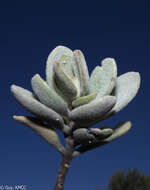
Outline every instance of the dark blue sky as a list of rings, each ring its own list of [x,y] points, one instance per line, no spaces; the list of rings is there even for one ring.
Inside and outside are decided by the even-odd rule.
[[[1,91],[0,95],[1,103],[0,151],[0,185],[10,185],[23,184],[27,185],[27,190],[49,190],[53,189],[60,160],[59,154],[31,130],[16,122],[12,118],[13,115],[24,115],[28,114],[14,99],[11,94],[9,89],[11,84],[14,83],[28,89],[31,89],[30,80],[33,75],[38,73],[45,78],[45,62],[50,51],[57,45],[65,45],[72,49],[80,49],[84,52],[90,72],[97,66],[104,57],[112,57],[116,59],[119,75],[129,71],[138,71],[141,75],[141,87],[135,99],[122,111],[116,115],[102,123],[112,126],[121,121],[131,121],[133,125],[130,132],[116,141],[107,145],[84,154],[74,159],[66,180],[65,186],[65,190],[75,190],[79,189],[94,190],[98,187],[106,187],[110,176],[118,169],[138,168],[146,174],[150,173],[150,115],[149,117],[150,77],[150,4],[146,1],[116,1],[99,1],[97,0],[89,2],[85,1],[60,1],[56,0],[34,1],[17,0],[9,1],[5,0],[0,2],[0,63],[1,67],[0,71]],[[96,126],[101,126],[101,123]]]

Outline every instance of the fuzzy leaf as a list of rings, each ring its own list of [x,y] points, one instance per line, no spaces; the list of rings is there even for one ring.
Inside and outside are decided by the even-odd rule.
[[[90,131],[90,133],[95,135],[98,136],[102,134],[102,130],[98,128],[91,128]]]
[[[113,134],[113,130],[110,128],[105,128],[107,129],[103,129],[101,135],[102,133],[103,137],[107,137]]]
[[[90,103],[79,107],[74,109],[70,112],[70,119],[74,121],[79,125],[82,126],[88,126],[96,123],[114,106],[116,102],[116,98],[112,96],[105,96],[96,101]]]
[[[63,120],[61,116],[51,109],[47,107],[43,104],[39,102],[31,92],[21,87],[14,85],[11,86],[11,91],[13,94],[16,100],[27,110],[33,114],[39,117],[40,118],[45,120],[51,123],[56,127],[58,128],[62,128],[64,124]]]
[[[88,133],[88,130],[85,128],[79,128],[81,129],[76,129],[73,133],[73,137],[76,142],[81,143],[86,143],[96,138],[94,138],[94,135]]]
[[[67,116],[68,114],[67,104],[54,90],[50,88],[46,82],[37,74],[33,76],[31,81],[32,87],[35,93],[41,102],[47,106],[54,110],[62,115]]]
[[[54,129],[50,128],[47,127],[43,125],[41,121],[40,121],[36,118],[31,117],[27,116],[13,116],[14,119],[19,122],[31,128],[38,134],[48,143],[55,147],[59,152],[63,153],[65,150],[63,146],[61,144],[59,140],[59,138],[57,134]]]
[[[61,67],[65,74],[69,76],[69,77],[73,77],[74,76],[73,67],[73,58],[72,53],[70,56],[66,55],[59,56],[61,57],[58,59],[58,61]]]
[[[72,106],[74,107],[78,107],[84,105],[84,104],[88,104],[90,102],[94,99],[95,99],[95,98],[97,94],[98,93],[94,93],[86,96],[83,96],[79,98],[78,98],[72,102]]]
[[[110,128],[101,129],[97,128],[91,128],[90,130],[90,134],[91,133],[95,135],[99,138],[105,138],[110,136],[111,134],[112,136],[113,130]]]
[[[83,53],[79,50],[75,50],[74,53],[74,65],[73,63],[75,75],[79,80],[80,82],[80,96],[84,96],[88,94],[89,92],[89,75],[88,70],[85,59]]]
[[[76,140],[74,141],[80,142],[86,140],[87,140],[88,136],[88,129],[84,128],[79,128],[81,129],[76,129],[73,133],[73,138]]]
[[[76,151],[74,151],[73,156],[74,157],[75,157],[83,153],[93,149],[104,145],[111,142],[112,141],[118,138],[126,133],[130,130],[131,126],[131,122],[122,122],[119,124],[114,128],[113,129],[114,132],[113,133],[111,136],[102,140],[100,139],[98,139],[92,143],[85,145],[83,145],[76,149]]]
[[[101,64],[103,66],[97,66],[92,73],[90,79],[90,92],[93,93],[98,93],[98,94],[95,100],[103,96],[108,95],[111,93],[114,87],[116,82],[117,72],[117,67],[114,59],[110,58],[107,58],[103,60]]]
[[[138,91],[140,84],[140,77],[139,73],[135,72],[128,72],[118,77],[115,89],[113,94],[117,99],[116,105],[113,108],[106,116],[107,117],[114,114],[118,112],[126,106],[136,95]]]
[[[69,76],[65,74],[61,68],[60,64],[57,61],[54,66],[55,76],[55,81],[56,85],[59,89],[60,90],[62,91],[64,95],[68,97],[70,99],[72,99],[77,96],[78,92],[78,90],[73,82],[73,81]]]
[[[104,142],[110,142],[118,138],[126,133],[130,130],[131,126],[131,122],[127,121],[129,122],[122,122],[117,125],[113,130],[114,131],[112,135],[104,140]]]
[[[53,82],[54,84],[53,78],[54,74],[53,69],[53,65],[56,61],[60,61],[62,65],[62,63],[66,62],[65,63],[67,62],[66,66],[63,67],[65,68],[67,73],[70,72],[68,73],[72,72],[71,73],[73,72],[71,67],[70,64],[72,64],[69,60],[69,64],[68,66],[68,61],[69,59],[73,59],[73,52],[68,48],[64,46],[57,46],[49,55],[47,60],[46,67],[46,78],[47,82],[50,87],[53,87]],[[67,70],[66,68],[67,66]]]
[[[99,93],[100,89],[102,86],[102,79],[101,81],[102,76],[105,77],[104,71],[103,71],[102,67],[98,66],[96,66],[91,75],[90,80],[90,93]]]

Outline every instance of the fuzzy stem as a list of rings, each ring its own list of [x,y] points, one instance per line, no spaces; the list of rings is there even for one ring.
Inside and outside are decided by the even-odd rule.
[[[59,168],[57,177],[55,186],[54,190],[63,190],[63,188],[66,176],[70,166],[72,159],[73,159],[72,154],[74,150],[73,139],[69,137],[67,137],[66,140],[66,151],[64,155],[62,156],[62,160]]]

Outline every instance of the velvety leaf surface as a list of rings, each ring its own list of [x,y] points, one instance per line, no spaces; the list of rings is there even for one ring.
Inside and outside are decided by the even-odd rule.
[[[94,99],[95,99],[95,98],[97,94],[95,93],[85,96],[83,96],[79,98],[78,98],[72,102],[72,106],[74,107],[78,107],[84,105],[84,104],[88,104],[90,102]]]
[[[116,98],[112,96],[105,96],[96,101],[90,103],[79,107],[74,109],[70,112],[70,119],[74,121],[78,124],[82,126],[86,126],[97,123],[110,109],[114,106],[116,102]]]
[[[60,128],[64,127],[63,126],[63,120],[61,116],[51,109],[47,107],[43,104],[39,102],[31,92],[21,87],[14,85],[11,86],[11,91],[13,94],[16,100],[27,110],[33,114],[39,117],[40,118],[45,120],[55,125],[55,127]]]
[[[38,134],[48,143],[55,147],[58,151],[62,152],[63,148],[64,149],[59,140],[59,138],[57,134],[54,129],[50,128],[48,128],[45,126],[36,118],[31,117],[27,116],[26,117],[24,116],[14,116],[13,118],[17,121],[25,125],[26,125],[31,128]]]
[[[53,69],[53,64],[57,61],[59,60],[61,63],[62,64],[65,60],[65,64],[67,62],[66,66],[63,68],[69,67],[69,74],[71,72],[70,69],[71,68],[70,65],[70,60],[69,62],[69,66],[68,66],[68,60],[71,58],[73,58],[73,52],[68,48],[64,46],[57,46],[49,55],[47,60],[46,67],[46,78],[47,82],[50,87],[53,87],[53,74],[54,76]],[[67,68],[67,72],[68,74],[68,70]]]
[[[77,129],[73,132],[73,136],[76,142],[81,143],[85,143],[89,142],[94,139],[95,139],[94,135],[90,134],[89,133],[87,129],[85,128],[79,128],[81,129]]]
[[[131,122],[123,122],[119,123],[114,129],[113,127],[113,134],[111,136],[101,140],[102,139],[98,139],[95,141],[92,142],[94,143],[90,143],[86,145],[83,145],[76,149],[76,152],[75,150],[73,155],[74,157],[80,155],[80,154],[88,151],[93,149],[104,145],[118,138],[122,135],[123,135],[129,131],[131,127]]]
[[[46,82],[37,74],[33,76],[31,81],[32,87],[35,93],[41,102],[47,106],[54,110],[62,115],[63,115],[67,116],[68,114],[67,104],[54,90],[50,88]]]
[[[97,136],[95,137],[101,138],[105,138],[111,135],[112,135],[113,131],[111,128],[102,129],[96,128],[92,128],[90,129],[90,133],[94,134],[95,135]]]
[[[106,128],[108,129],[102,129],[102,133],[101,134],[105,137],[109,136],[113,134],[113,130],[110,128]]]
[[[111,93],[114,87],[116,82],[117,72],[117,67],[114,59],[110,58],[107,58],[102,61],[102,66],[97,66],[93,71],[90,78],[90,92],[93,93],[95,92],[99,94],[97,95],[96,99],[97,99],[103,96],[108,95]]]
[[[135,72],[128,72],[118,77],[115,89],[113,94],[117,99],[116,105],[113,108],[108,114],[108,116],[110,115],[118,112],[126,106],[136,95],[138,91],[140,84],[140,77],[139,73]]]
[[[106,142],[110,142],[118,138],[126,133],[130,130],[131,126],[131,122],[127,121],[129,122],[122,122],[120,123],[114,128],[113,129],[114,132],[113,133],[111,136],[104,140]]]
[[[91,134],[93,134],[97,136],[101,135],[102,131],[101,129],[97,128],[92,128],[89,130]]]
[[[75,76],[74,75],[73,68],[73,56],[69,55],[71,56],[63,55],[59,57],[61,58],[58,59],[58,63],[59,62],[62,69],[65,73],[66,74],[71,77]]]
[[[74,53],[74,68],[75,76],[79,79],[80,83],[80,96],[84,96],[88,94],[89,92],[89,75],[88,70],[85,59],[83,53],[79,50],[75,50]]]
[[[74,83],[74,79],[73,81],[69,76],[65,74],[61,68],[60,64],[57,61],[54,65],[55,77],[55,81],[56,85],[59,89],[60,90],[62,91],[64,95],[71,99],[72,99],[77,96],[78,92],[78,90],[75,85]]]
[[[98,66],[96,66],[94,70],[93,70],[91,75],[90,78],[90,93],[99,93],[100,91],[100,89],[102,85],[101,82],[102,84],[102,80],[101,79],[103,74],[103,77],[105,77],[102,67]]]

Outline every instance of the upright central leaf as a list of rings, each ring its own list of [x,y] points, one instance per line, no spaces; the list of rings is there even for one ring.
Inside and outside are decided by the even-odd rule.
[[[71,60],[73,59],[73,53],[69,48],[62,46],[57,46],[49,55],[47,60],[46,69],[46,76],[47,82],[49,86],[54,88],[54,74],[53,69],[55,62],[59,62],[64,66],[61,68],[64,68],[65,72],[70,75],[74,74],[72,72],[71,66],[72,62]]]

